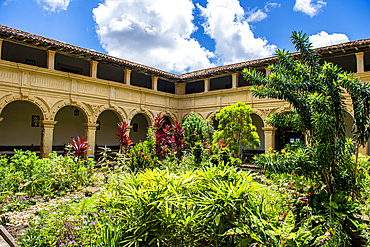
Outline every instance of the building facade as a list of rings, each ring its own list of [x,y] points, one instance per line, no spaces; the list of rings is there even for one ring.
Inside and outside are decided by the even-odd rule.
[[[147,128],[152,125],[156,114],[161,113],[170,120],[183,121],[192,111],[205,119],[213,119],[216,113],[226,106],[241,101],[254,108],[253,121],[257,128],[261,144],[256,150],[262,152],[274,148],[279,140],[275,135],[278,129],[265,123],[265,119],[271,114],[292,111],[288,102],[272,99],[261,99],[253,97],[250,91],[251,85],[243,79],[241,72],[246,67],[253,68],[268,75],[268,65],[275,61],[273,57],[213,68],[177,75],[125,60],[70,45],[0,25],[0,152],[8,152],[14,148],[30,149],[39,152],[41,157],[46,157],[54,150],[63,150],[65,145],[71,142],[71,137],[87,135],[90,146],[87,156],[94,157],[97,147],[118,145],[115,135],[118,122],[125,121],[131,124],[130,137],[135,142],[145,139]],[[363,81],[370,81],[370,38],[317,49],[322,61],[333,62],[347,71],[352,72]],[[352,137],[351,128],[353,123],[350,99],[346,95],[349,114],[346,119],[348,137]],[[282,142],[295,138],[293,133],[288,133]],[[368,146],[360,152],[368,155]]]

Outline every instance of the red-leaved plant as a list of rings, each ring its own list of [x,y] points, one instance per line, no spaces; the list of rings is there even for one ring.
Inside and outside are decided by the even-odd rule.
[[[171,141],[174,152],[174,153],[178,158],[181,157],[182,153],[182,151],[185,147],[185,134],[186,132],[181,123],[180,123],[175,120],[172,124],[172,139]]]
[[[161,114],[157,114],[153,125],[154,129],[154,132],[156,143],[155,149],[157,157],[161,160],[170,152],[173,152],[177,157],[181,156],[183,148],[185,147],[185,130],[180,123],[176,121],[170,125],[165,124],[165,119]]]
[[[120,147],[120,151],[123,153],[127,153],[133,143],[130,139],[128,135],[128,128],[129,124],[128,123],[123,121],[124,122],[118,123],[118,134],[116,134],[116,138],[119,139]]]
[[[75,140],[72,136],[72,140],[73,144],[70,145],[71,149],[71,153],[77,158],[77,162],[79,159],[83,159],[86,154],[87,150],[90,146],[88,143],[87,139],[87,135],[85,138],[84,134],[81,138],[77,135],[77,137]]]

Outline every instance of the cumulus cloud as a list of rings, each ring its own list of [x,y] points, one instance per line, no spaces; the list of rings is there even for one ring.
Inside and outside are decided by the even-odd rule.
[[[213,57],[213,53],[201,46],[198,41],[190,36],[198,29],[192,22],[194,18],[193,13],[194,6],[191,0],[105,0],[93,10],[94,17],[97,25],[96,29],[103,47],[109,54],[114,56],[119,57],[164,70],[179,73],[215,66],[208,60]]]
[[[328,34],[327,32],[323,31],[320,32],[320,33],[313,35],[309,36],[309,40],[312,44],[313,48],[323,47],[341,43],[348,42],[349,40],[350,39],[346,36],[348,35],[338,33]]]
[[[71,0],[35,0],[44,7],[45,10],[53,12],[63,10],[67,10],[67,6],[68,7]]]
[[[204,27],[205,33],[215,40],[215,54],[217,57],[219,64],[226,64],[239,62],[271,56],[276,51],[276,46],[268,44],[267,40],[263,38],[256,38],[250,28],[248,21],[245,17],[246,14],[244,10],[240,5],[239,0],[208,0],[206,7],[203,7],[197,3],[197,5],[205,19]]]
[[[293,8],[294,11],[300,11],[312,17],[318,14],[325,5],[326,7],[326,2],[325,2],[321,0],[317,0],[315,4],[313,1],[314,0],[296,0],[296,2]]]

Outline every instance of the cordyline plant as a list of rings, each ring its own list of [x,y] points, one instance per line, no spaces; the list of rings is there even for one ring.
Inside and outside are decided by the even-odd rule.
[[[157,114],[157,115],[153,124],[155,139],[156,140],[155,151],[157,156],[161,161],[170,151],[179,158],[180,157],[185,146],[185,130],[180,123],[176,121],[170,125],[165,124],[165,119],[161,114]]]
[[[276,120],[278,125],[284,122],[288,123],[297,130],[303,131],[306,137],[306,150],[310,162],[304,172],[321,182],[326,188],[329,195],[342,190],[350,192],[342,187],[343,177],[347,176],[346,181],[351,183],[352,190],[356,187],[357,156],[359,147],[365,145],[370,136],[370,85],[366,82],[361,82],[351,74],[343,71],[335,65],[326,62],[322,65],[319,64],[319,56],[310,43],[306,34],[294,31],[291,36],[292,41],[299,53],[298,57],[291,55],[285,50],[277,50],[277,62],[269,67],[271,74],[267,77],[263,74],[251,69],[245,69],[243,73],[246,80],[253,83],[252,94],[260,98],[272,98],[284,100],[290,103],[294,110],[293,117],[288,114],[270,117],[271,125]],[[351,154],[346,145],[344,118],[347,111],[344,93],[348,93],[351,98],[354,112],[354,123],[353,128],[356,145],[356,165],[348,162],[348,158]],[[303,165],[297,164],[299,169],[304,169]]]
[[[88,143],[87,139],[87,135],[85,138],[84,134],[81,138],[77,135],[77,137],[75,140],[72,136],[72,142],[74,143],[69,145],[71,152],[76,158],[76,162],[83,159],[87,152],[87,150],[90,146]]]
[[[128,135],[128,128],[129,124],[128,123],[123,121],[123,122],[118,123],[118,134],[116,134],[116,138],[119,140],[120,148],[120,152],[126,154],[132,145],[133,143],[130,139]]]

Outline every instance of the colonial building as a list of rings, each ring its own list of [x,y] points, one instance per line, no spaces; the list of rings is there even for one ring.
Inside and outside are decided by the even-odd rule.
[[[35,35],[0,25],[0,150],[6,152],[15,148],[25,148],[37,151],[44,158],[54,150],[63,150],[63,146],[71,142],[71,137],[87,135],[90,146],[87,157],[93,157],[97,146],[113,146],[118,144],[115,135],[118,121],[125,121],[131,124],[130,138],[136,142],[145,139],[147,127],[151,125],[157,113],[161,113],[171,120],[181,121],[193,111],[205,119],[212,119],[224,106],[242,101],[254,108],[253,122],[257,127],[261,142],[257,150],[262,152],[271,148],[297,138],[294,132],[285,134],[283,140],[276,138],[275,133],[278,129],[265,123],[265,118],[272,113],[292,111],[288,103],[273,99],[259,99],[252,96],[250,84],[242,78],[241,72],[246,66],[269,74],[267,66],[275,61],[274,57],[234,64],[177,75],[132,62]],[[370,38],[317,49],[322,59],[337,64],[345,70],[352,72],[363,81],[370,81]],[[348,114],[346,121],[347,125],[347,136],[351,137],[352,116]],[[361,152],[368,155],[368,146]],[[351,113],[350,101],[347,96],[349,112]]]

